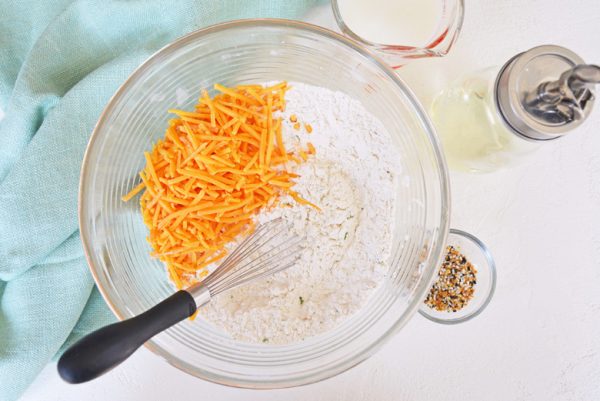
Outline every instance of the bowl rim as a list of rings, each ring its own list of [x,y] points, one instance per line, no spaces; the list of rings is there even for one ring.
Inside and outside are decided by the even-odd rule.
[[[86,234],[83,208],[85,196],[84,186],[90,167],[89,159],[91,151],[105,122],[115,103],[129,87],[130,83],[143,74],[150,64],[167,52],[178,48],[205,35],[240,27],[268,28],[272,27],[305,30],[335,41],[350,48],[371,62],[393,81],[406,95],[407,99],[424,128],[431,144],[440,180],[440,218],[438,244],[431,250],[432,258],[435,267],[441,260],[449,231],[450,209],[450,185],[448,167],[436,131],[425,110],[413,92],[387,63],[370,50],[358,43],[344,36],[326,28],[302,21],[277,18],[250,18],[223,22],[195,30],[170,42],[145,59],[127,78],[112,96],[99,116],[90,137],[82,160],[78,196],[78,220],[82,245],[87,264],[96,285],[104,300],[115,316],[121,321],[126,318],[112,301],[102,284],[94,266],[90,241]],[[289,379],[279,379],[270,381],[242,380],[235,380],[194,367],[172,356],[168,351],[149,340],[144,346],[169,364],[191,375],[218,384],[238,388],[261,389],[272,389],[296,387],[319,382],[338,375],[359,364],[371,356],[378,350],[414,316],[420,305],[422,297],[416,295],[406,309],[407,318],[398,320],[374,342],[357,354],[339,363],[335,369],[302,375]],[[435,278],[436,269],[432,268],[423,274],[423,296]]]

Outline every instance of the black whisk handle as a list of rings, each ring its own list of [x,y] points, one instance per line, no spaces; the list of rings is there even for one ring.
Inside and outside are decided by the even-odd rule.
[[[60,376],[66,381],[73,384],[80,383],[95,379],[121,363],[131,355],[144,343],[158,333],[191,316],[196,310],[196,304],[193,298],[188,292],[181,290],[145,312],[135,317],[106,326],[86,336],[74,344],[62,355],[57,366]]]

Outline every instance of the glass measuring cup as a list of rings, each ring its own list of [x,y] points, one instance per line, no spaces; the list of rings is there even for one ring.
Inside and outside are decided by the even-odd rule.
[[[431,57],[441,57],[447,54],[456,40],[461,29],[464,16],[464,0],[331,0],[334,17],[337,24],[343,33],[364,46],[376,51],[392,68],[398,68],[406,64],[413,59]]]

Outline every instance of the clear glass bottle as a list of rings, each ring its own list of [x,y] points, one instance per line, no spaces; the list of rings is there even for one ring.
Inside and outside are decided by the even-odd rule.
[[[591,110],[594,98],[591,87],[600,80],[600,67],[584,64],[581,58],[566,48],[550,45],[537,47],[513,57],[501,68],[493,67],[459,78],[437,96],[432,104],[430,114],[441,140],[450,168],[470,172],[489,172],[517,164],[546,141],[561,137],[583,122]]]

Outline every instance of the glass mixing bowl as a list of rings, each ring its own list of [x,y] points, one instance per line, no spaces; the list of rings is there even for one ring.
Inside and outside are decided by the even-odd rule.
[[[213,26],[190,34],[165,47],[140,66],[114,95],[101,116],[91,137],[82,167],[79,206],[81,235],[90,268],[101,293],[119,319],[129,318],[151,307],[174,291],[160,262],[150,257],[150,248],[146,241],[147,230],[141,219],[138,201],[123,202],[120,198],[138,183],[137,173],[144,165],[144,153],[163,135],[170,117],[167,111],[170,107],[192,108],[202,87],[210,90],[215,83],[231,85],[282,80],[301,82],[343,92],[357,99],[384,124],[393,139],[401,166],[395,220],[388,223],[393,226],[393,251],[386,280],[361,310],[335,329],[302,342],[283,346],[249,344],[235,341],[200,318],[179,324],[146,343],[148,348],[182,370],[204,379],[231,386],[254,388],[279,388],[311,383],[336,375],[362,361],[372,354],[414,315],[429,287],[445,246],[448,231],[449,199],[447,169],[431,124],[413,94],[397,75],[378,58],[352,41],[325,29],[303,23],[284,20],[244,20]]]

